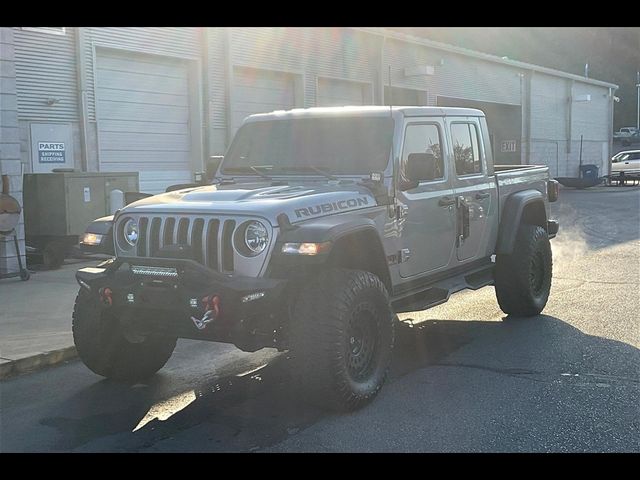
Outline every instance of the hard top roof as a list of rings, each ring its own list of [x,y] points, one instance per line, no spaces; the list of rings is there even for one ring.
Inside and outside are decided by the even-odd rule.
[[[424,106],[343,106],[341,107],[325,107],[299,108],[288,110],[279,110],[267,113],[255,114],[247,118],[247,122],[270,120],[279,120],[301,118],[316,118],[342,116],[346,117],[369,116],[378,116],[380,117],[389,116],[391,112],[394,117],[400,115],[408,117],[417,116],[485,116],[481,110],[469,108]]]

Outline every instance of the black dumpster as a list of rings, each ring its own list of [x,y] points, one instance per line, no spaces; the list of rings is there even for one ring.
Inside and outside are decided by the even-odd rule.
[[[579,177],[559,177],[555,178],[559,183],[566,187],[582,189],[591,187],[601,183],[603,179],[599,177],[599,169],[598,165],[592,164],[579,165]]]
[[[586,180],[590,180],[595,182],[599,177],[599,167],[594,164],[586,164],[579,167],[580,171],[580,177]]]

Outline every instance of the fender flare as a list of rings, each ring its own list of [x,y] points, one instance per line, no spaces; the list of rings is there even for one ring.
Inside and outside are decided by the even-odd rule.
[[[313,242],[320,243],[329,241],[334,242],[349,234],[364,230],[372,230],[378,236],[375,222],[371,219],[360,215],[347,217],[339,215],[313,219],[297,224],[281,234],[279,241],[286,242]]]
[[[333,254],[335,245],[341,240],[353,235],[366,234],[368,238],[375,239],[375,244],[370,246],[380,254],[381,258],[372,259],[383,271],[381,280],[386,283],[390,281],[390,274],[382,241],[375,222],[371,219],[362,215],[360,214],[347,217],[343,215],[329,216],[310,220],[290,227],[279,235],[270,263],[272,268],[277,265],[298,266],[313,265],[317,266],[326,264]],[[317,243],[332,242],[332,248],[327,252],[320,255],[307,257],[303,256],[285,255],[280,253],[283,243],[297,243],[310,242]]]
[[[517,192],[509,196],[506,200],[500,222],[496,252],[498,254],[510,254],[513,250],[519,226],[520,226],[525,209],[530,205],[538,203],[542,205],[542,209],[545,217],[543,226],[547,231],[547,214],[544,202],[544,195],[538,190],[531,189]]]

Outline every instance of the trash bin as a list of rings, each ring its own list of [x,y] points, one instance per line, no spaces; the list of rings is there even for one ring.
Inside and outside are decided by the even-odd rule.
[[[595,181],[599,178],[599,167],[594,164],[588,164],[580,166],[580,178],[587,179]]]

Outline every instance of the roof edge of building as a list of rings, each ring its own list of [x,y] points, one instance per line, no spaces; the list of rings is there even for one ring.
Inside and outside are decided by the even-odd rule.
[[[402,41],[421,45],[462,55],[476,58],[487,61],[506,65],[526,70],[531,70],[559,77],[571,79],[585,83],[592,84],[609,88],[618,89],[619,85],[578,75],[542,66],[510,59],[505,59],[498,56],[432,40],[379,27],[350,27],[351,29]]]

